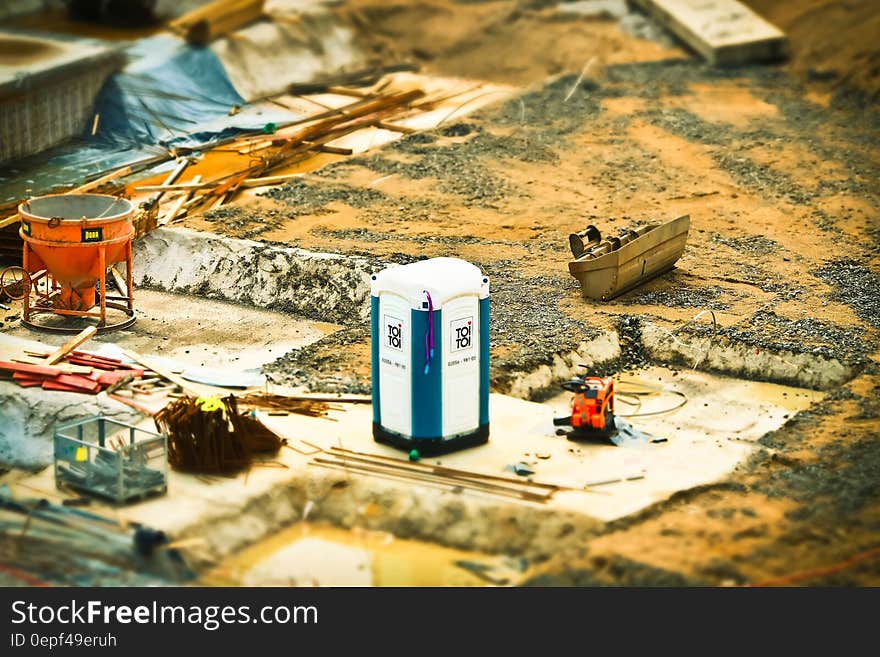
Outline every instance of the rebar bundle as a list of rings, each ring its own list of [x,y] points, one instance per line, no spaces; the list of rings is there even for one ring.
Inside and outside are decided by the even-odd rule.
[[[170,466],[179,471],[203,474],[234,474],[249,467],[257,455],[276,454],[285,441],[255,418],[239,412],[234,395],[224,398],[194,398],[187,396],[171,402],[154,416],[156,427],[168,436],[168,453]]]

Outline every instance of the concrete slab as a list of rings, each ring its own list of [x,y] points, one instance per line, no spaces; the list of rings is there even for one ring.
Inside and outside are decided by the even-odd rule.
[[[136,290],[136,322],[130,329],[96,336],[81,348],[114,357],[124,358],[120,348],[157,356],[155,360],[174,371],[211,369],[222,370],[227,377],[239,371],[243,379],[260,380],[260,367],[289,351],[312,343],[338,327],[331,324],[309,321],[288,315],[206,299],[146,290]],[[143,416],[129,407],[106,397],[74,393],[45,391],[38,388],[22,388],[13,383],[0,381],[0,464],[29,468],[44,467],[51,463],[54,424],[101,413],[124,422],[139,422]],[[63,344],[70,336],[35,332],[19,325],[14,325],[0,334],[0,359],[8,360],[21,355],[24,349],[45,351]],[[137,396],[138,403],[154,410],[163,407],[167,400],[161,395]],[[229,390],[193,385],[197,388],[226,395]]]
[[[203,544],[195,558],[209,564],[307,516],[348,527],[361,526],[462,548],[530,554],[551,549],[560,542],[583,543],[606,522],[632,514],[664,500],[676,492],[722,479],[753,452],[753,442],[820,397],[821,393],[768,384],[653,368],[621,381],[623,391],[632,382],[659,386],[664,392],[643,400],[640,412],[661,411],[681,399],[664,391],[672,389],[685,393],[689,403],[675,413],[632,419],[641,427],[669,441],[632,450],[607,444],[578,444],[553,434],[552,416],[566,408],[566,399],[540,404],[501,395],[491,395],[492,434],[489,444],[428,461],[453,467],[514,478],[504,467],[522,460],[534,465],[536,480],[579,488],[594,482],[643,474],[643,479],[557,493],[548,503],[520,502],[469,491],[454,491],[309,466],[312,457],[283,448],[275,460],[233,478],[207,478],[171,473],[168,496],[108,512],[122,519],[165,530],[171,537],[201,538]],[[332,446],[404,458],[402,453],[371,441],[371,407],[353,405],[326,418],[259,416],[300,450],[308,450],[301,438],[327,449]],[[49,470],[12,486],[16,495],[58,497]]]
[[[91,114],[93,102],[106,78],[124,64],[124,54],[116,47],[88,39],[78,39],[49,34],[27,34],[0,30],[0,163],[36,153],[62,142],[83,131]]]
[[[156,287],[172,292],[192,293],[217,299],[262,307],[285,309],[308,317],[320,317],[325,320],[344,321],[353,315],[365,317],[369,310],[369,276],[375,268],[366,258],[350,257],[335,254],[311,252],[296,248],[272,246],[249,240],[238,240],[181,228],[160,228],[133,243],[133,276],[136,287]]]
[[[281,313],[199,297],[149,290],[135,289],[136,322],[130,329],[97,335],[82,347],[86,350],[118,355],[121,348],[172,359],[181,367],[229,368],[243,370],[258,368],[292,350],[314,342],[340,327],[333,324],[308,320]],[[46,345],[61,346],[70,336],[36,332],[17,324],[0,334],[0,351],[4,350],[4,344],[11,345],[10,338],[37,340]]]

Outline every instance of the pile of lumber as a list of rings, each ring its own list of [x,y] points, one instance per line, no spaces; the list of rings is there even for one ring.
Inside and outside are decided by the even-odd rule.
[[[326,107],[323,111],[281,124],[268,124],[263,128],[191,148],[174,148],[119,168],[99,172],[97,177],[83,184],[58,191],[73,193],[93,192],[124,196],[137,201],[133,221],[137,237],[182,218],[212,210],[232,201],[238,193],[248,188],[279,185],[306,174],[289,172],[300,163],[319,153],[350,155],[352,150],[332,143],[365,128],[373,127],[408,134],[416,130],[396,122],[415,114],[432,111],[452,98],[473,92],[474,88],[429,94],[409,82],[397,83],[387,74],[415,68],[407,64],[363,69],[306,85],[293,85],[286,91],[296,98],[304,93],[303,89],[349,97],[353,100],[340,107],[329,108],[316,100],[313,105]],[[0,249],[12,256],[19,256],[21,239],[18,235],[19,219],[13,203],[0,204]],[[202,157],[216,155],[229,162],[229,153],[236,153],[242,164],[227,165],[217,173],[205,173],[205,167],[198,166]],[[175,167],[159,179],[147,172],[173,161]],[[267,101],[289,108],[283,94]],[[373,83],[364,88],[337,86],[341,83]]]
[[[130,366],[118,359],[75,349],[94,335],[97,329],[89,327],[73,337],[69,341],[53,352],[26,350],[19,356],[7,361],[0,359],[0,377],[10,379],[22,387],[40,387],[47,390],[96,394],[104,390],[113,390],[127,382],[144,375],[144,370]]]
[[[247,165],[239,170],[225,171],[211,180],[196,179],[180,184],[174,182],[186,167],[188,161],[184,160],[174,174],[159,185],[128,185],[127,194],[142,193],[177,194],[176,198],[166,197],[168,204],[158,215],[156,222],[160,227],[187,215],[216,209],[230,200],[242,188],[281,184],[303,175],[299,173],[275,176],[268,175],[273,171],[291,166],[314,155],[316,151],[351,154],[349,149],[335,148],[327,143],[364,128],[385,125],[388,120],[406,110],[426,93],[420,89],[410,89],[367,96],[341,107],[296,121],[269,134],[252,135],[237,139],[225,145],[224,149],[248,156]]]
[[[77,352],[65,365],[55,366],[39,365],[28,362],[0,361],[0,372],[7,375],[21,387],[34,387],[39,386],[46,390],[73,392],[96,394],[121,382],[127,377],[138,378],[143,376],[143,370],[132,368],[120,361],[84,352]],[[81,366],[76,363],[89,362],[90,366]]]
[[[58,191],[65,193],[92,192],[119,195],[136,200],[136,209],[132,219],[137,237],[182,218],[213,210],[233,200],[239,192],[248,188],[279,185],[307,174],[289,172],[300,163],[319,153],[350,155],[352,150],[332,143],[365,128],[373,127],[407,134],[417,131],[397,122],[414,114],[433,111],[452,98],[473,92],[474,88],[428,94],[411,82],[397,83],[387,74],[416,68],[408,64],[367,68],[306,85],[293,85],[286,91],[296,98],[307,90],[351,97],[352,101],[340,107],[328,108],[319,101],[312,102],[327,109],[283,124],[267,124],[262,130],[255,130],[192,148],[174,148],[119,168],[99,172],[98,177],[83,184]],[[0,204],[0,249],[7,249],[11,257],[20,254],[19,218],[12,203]],[[228,153],[236,153],[242,164],[227,165],[218,173],[207,174],[199,165],[201,157],[217,155],[229,161]],[[174,168],[159,179],[147,173],[170,162],[176,162]],[[372,83],[366,88],[338,87],[338,82],[359,84]],[[267,101],[287,107],[281,95]],[[140,175],[140,180],[130,181]]]

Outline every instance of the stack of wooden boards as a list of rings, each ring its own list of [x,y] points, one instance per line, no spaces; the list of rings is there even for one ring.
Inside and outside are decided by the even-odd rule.
[[[515,91],[510,87],[459,79],[436,78],[416,75],[417,66],[406,64],[368,66],[364,69],[333,75],[314,82],[290,85],[283,93],[258,102],[288,108],[296,118],[190,148],[176,147],[122,167],[95,172],[95,179],[65,189],[55,188],[60,193],[90,192],[125,196],[137,204],[133,219],[137,237],[162,226],[229,204],[256,188],[280,185],[304,176],[306,181],[324,183],[305,174],[337,156],[357,154],[399,137],[434,127],[465,110],[469,112]],[[18,201],[0,202],[0,254],[19,259],[21,254],[20,219],[15,211]]]
[[[89,327],[76,335],[54,352],[26,351],[19,357],[8,361],[0,361],[0,376],[11,379],[22,387],[41,387],[48,390],[96,394],[101,391],[114,389],[124,382],[143,377],[144,370],[129,365],[118,359],[75,349],[96,334],[96,327]]]
[[[50,390],[96,394],[121,382],[127,377],[138,378],[144,376],[144,370],[132,367],[119,360],[83,351],[74,351],[59,365],[46,365],[34,364],[40,358],[46,354],[32,353],[27,354],[37,358],[28,358],[28,362],[0,361],[0,373],[8,376],[21,387],[34,387],[39,386],[46,390]]]
[[[243,188],[282,184],[304,174],[297,173],[275,176],[267,175],[274,171],[287,168],[313,156],[315,152],[328,152],[344,155],[352,154],[349,149],[335,148],[328,143],[367,127],[374,126],[388,127],[389,121],[411,110],[435,101],[416,102],[426,94],[423,90],[416,88],[379,93],[358,99],[337,109],[333,109],[295,121],[286,126],[272,126],[273,132],[238,137],[223,146],[226,153],[237,153],[240,157],[240,167],[225,169],[204,179],[201,174],[184,183],[175,182],[192,161],[181,157],[175,177],[170,176],[158,184],[146,184],[132,183],[125,188],[126,195],[131,196],[138,193],[153,193],[166,194],[167,205],[157,214],[156,225],[165,225],[185,216],[215,209],[228,202]]]

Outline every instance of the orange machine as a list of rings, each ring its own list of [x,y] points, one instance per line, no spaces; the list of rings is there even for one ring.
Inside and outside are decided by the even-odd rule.
[[[561,385],[564,389],[574,393],[571,416],[554,419],[554,424],[558,426],[572,426],[569,438],[592,437],[608,437],[617,432],[614,417],[614,379],[592,376],[584,376],[571,379]]]
[[[30,327],[65,332],[78,332],[83,326],[67,326],[56,321],[35,322],[33,316],[43,313],[68,317],[96,318],[99,331],[128,326],[133,322],[131,244],[133,233],[131,218],[134,208],[131,202],[121,198],[97,194],[64,194],[38,197],[23,202],[19,207],[21,222],[20,234],[24,241],[23,253],[24,287],[22,323]],[[119,296],[108,296],[106,286],[107,271],[112,264],[126,263],[126,290]],[[123,315],[122,321],[108,324],[107,309],[119,310]]]

